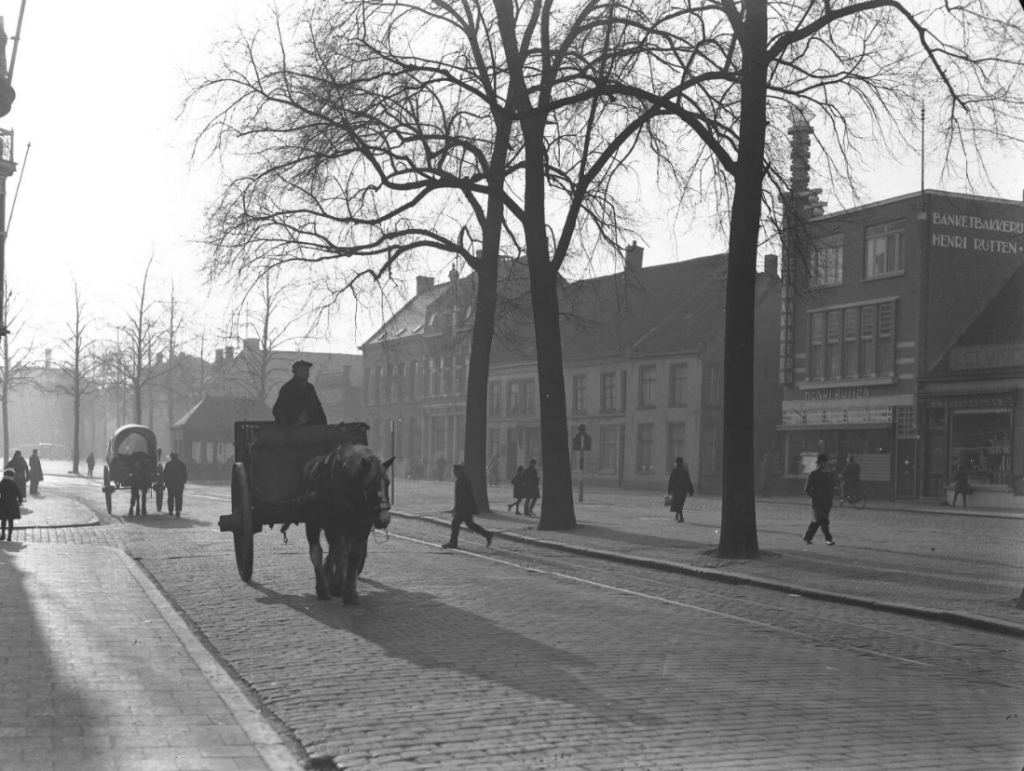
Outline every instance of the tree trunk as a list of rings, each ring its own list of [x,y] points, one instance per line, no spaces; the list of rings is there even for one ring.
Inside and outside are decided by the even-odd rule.
[[[760,226],[766,128],[766,81],[767,13],[766,0],[752,0],[744,4],[743,30],[738,35],[743,50],[740,136],[735,175],[735,186],[730,226],[726,303],[723,427],[722,511],[718,555],[723,558],[755,558],[759,556],[754,496],[755,490],[753,381],[756,262]]]
[[[73,439],[72,462],[72,474],[79,475],[80,441],[81,415],[81,405],[82,397],[80,392],[77,387],[74,395],[73,416]]]
[[[475,495],[477,505],[481,512],[490,511],[487,483],[487,422],[489,367],[497,303],[498,243],[488,244],[485,236],[483,259],[476,271],[477,281],[474,324],[467,382],[464,458]],[[493,249],[493,253],[489,253],[488,245]]]

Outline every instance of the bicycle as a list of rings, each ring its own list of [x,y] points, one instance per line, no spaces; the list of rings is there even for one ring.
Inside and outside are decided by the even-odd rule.
[[[835,493],[838,500],[838,506],[842,506],[844,503],[848,503],[858,509],[864,509],[869,496],[862,486],[858,484],[855,488],[849,489],[844,496],[841,487],[835,487]]]

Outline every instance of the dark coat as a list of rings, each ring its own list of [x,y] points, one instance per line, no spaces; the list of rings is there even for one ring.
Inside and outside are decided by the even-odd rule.
[[[183,489],[187,481],[187,469],[185,464],[178,458],[172,458],[164,465],[162,477],[163,483],[169,490]]]
[[[44,478],[40,459],[37,454],[33,453],[29,459],[29,468],[28,477],[30,481],[42,481]]]
[[[0,482],[0,519],[9,520],[20,519],[21,517],[19,505],[24,499],[16,483],[11,478],[3,478]]]
[[[670,506],[670,510],[678,513],[682,510],[687,496],[695,493],[688,468],[685,464],[675,466],[670,475],[668,485],[668,494],[672,496]]]
[[[463,472],[457,472],[455,476],[455,502],[454,509],[455,515],[463,519],[467,519],[479,514],[479,510],[475,498],[471,482],[467,474]]]
[[[842,472],[842,479],[843,483],[849,486],[854,486],[860,483],[860,479],[861,469],[860,464],[854,461],[846,464]]]
[[[813,506],[822,508],[828,513],[831,509],[833,504],[834,490],[834,482],[832,474],[826,469],[816,469],[811,472],[805,485],[805,491],[810,498]]]
[[[957,469],[955,477],[955,493],[968,494],[972,491],[969,482],[967,469],[961,464]]]
[[[87,457],[86,461],[87,465],[90,469],[94,468],[95,464],[95,457],[93,453],[90,453]]]
[[[513,492],[513,497],[520,499],[526,497],[524,492],[523,481],[523,472],[518,470],[511,480]]]
[[[26,484],[29,468],[24,456],[19,455],[11,459],[5,468],[12,468],[15,472],[15,481],[21,493],[23,499],[26,493]]]
[[[539,498],[541,496],[540,489],[540,479],[535,465],[530,465],[524,469],[522,477],[523,497],[529,499]]]
[[[314,425],[325,425],[328,421],[314,386],[310,383],[297,378],[293,378],[282,385],[272,411],[278,424],[290,426],[299,425],[304,411],[306,418],[303,424]]]

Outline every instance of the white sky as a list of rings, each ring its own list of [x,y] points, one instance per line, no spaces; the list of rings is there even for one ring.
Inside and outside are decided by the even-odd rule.
[[[209,296],[196,275],[204,254],[191,240],[198,237],[204,203],[215,193],[216,176],[209,167],[189,167],[190,143],[197,128],[179,115],[187,76],[212,67],[211,45],[226,36],[236,19],[245,22],[268,7],[262,0],[184,0],[161,4],[124,0],[84,3],[79,0],[28,0],[13,82],[18,95],[11,113],[0,120],[0,127],[15,131],[15,159],[20,169],[8,182],[8,212],[23,176],[7,244],[8,281],[20,297],[39,340],[55,336],[72,313],[71,282],[76,279],[93,315],[113,320],[129,304],[151,252],[155,254],[156,292],[164,294],[172,277],[190,297],[196,325],[206,316],[210,332],[219,330],[219,315],[228,305],[221,291]],[[674,242],[653,222],[646,257],[649,265],[724,251],[724,245],[711,231],[676,234]],[[919,159],[914,157],[902,168],[886,162],[878,173],[862,180],[868,201],[908,193],[919,188]],[[1024,186],[1024,159],[995,159],[999,175],[989,194],[1019,200]],[[337,326],[331,339],[308,345],[310,349],[353,353],[381,319],[366,317],[355,331]],[[14,36],[20,1],[0,0],[7,35]],[[955,191],[963,188],[953,179],[941,186]],[[443,280],[448,266],[437,265],[437,280]],[[842,204],[826,192],[832,212]],[[929,175],[926,185],[938,188],[940,182]],[[22,166],[28,142],[32,145],[26,166]]]

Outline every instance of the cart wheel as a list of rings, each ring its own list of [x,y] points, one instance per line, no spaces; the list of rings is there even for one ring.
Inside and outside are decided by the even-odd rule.
[[[861,490],[859,498],[854,504],[856,508],[860,509],[864,509],[866,505],[868,496],[866,492],[862,491]]]
[[[232,515],[238,514],[235,528],[233,532],[236,561],[240,576],[244,582],[249,582],[252,576],[253,566],[253,527],[250,491],[247,472],[243,463],[234,463],[232,469],[232,485],[231,489]]]
[[[155,494],[157,511],[162,512],[163,494],[164,491],[162,486],[155,486]]]
[[[103,471],[103,489],[105,497],[106,507],[108,515],[112,515],[112,495],[113,489],[111,483],[109,466],[105,464]]]

